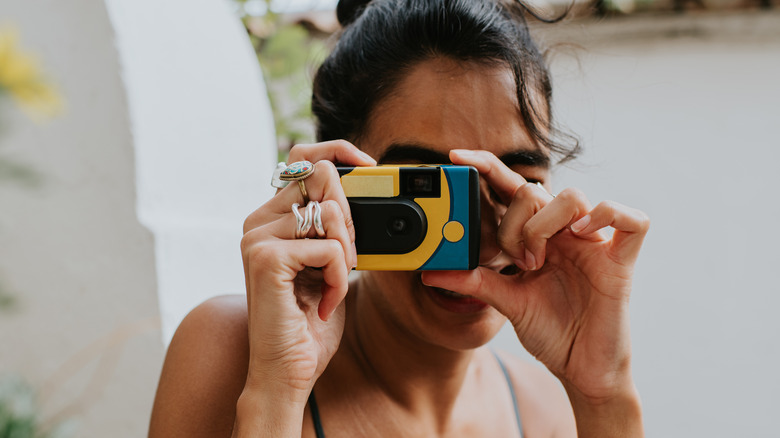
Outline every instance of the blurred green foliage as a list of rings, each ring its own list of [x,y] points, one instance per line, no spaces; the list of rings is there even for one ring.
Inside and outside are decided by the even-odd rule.
[[[0,282],[0,311],[11,309],[15,305],[16,301],[13,295],[6,291],[5,286]]]
[[[76,424],[72,421],[58,422],[53,424],[41,418],[39,407],[34,389],[18,376],[0,377],[0,438],[64,438],[74,436]]]
[[[5,182],[12,182],[24,186],[32,188],[37,186],[41,182],[41,178],[40,174],[31,168],[22,164],[17,163],[9,159],[0,156],[0,183]]]
[[[312,78],[316,67],[323,61],[328,51],[325,42],[311,35],[302,25],[294,23],[286,23],[283,17],[272,10],[270,0],[265,0],[266,14],[259,16],[253,16],[247,13],[243,6],[247,4],[247,0],[235,0],[239,14],[246,27],[263,72],[273,113],[280,158],[284,157],[291,146],[297,143],[313,142],[314,138],[311,109]]]

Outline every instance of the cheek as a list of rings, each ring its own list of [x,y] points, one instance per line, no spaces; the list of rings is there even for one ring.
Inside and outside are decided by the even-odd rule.
[[[372,271],[364,274],[370,277],[374,291],[371,293],[375,294],[375,302],[379,303],[384,309],[395,309],[401,302],[403,307],[411,300],[413,299],[413,295],[421,283],[419,273],[414,272],[394,271]]]

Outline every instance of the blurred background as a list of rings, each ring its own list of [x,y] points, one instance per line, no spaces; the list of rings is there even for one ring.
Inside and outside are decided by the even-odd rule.
[[[309,106],[312,71],[327,52],[338,29],[333,1],[185,0],[3,0],[0,9],[0,437],[132,437],[145,435],[165,348],[179,322],[191,308],[212,295],[244,292],[239,246],[243,218],[271,196],[270,172],[292,144],[314,140]],[[780,323],[775,315],[780,304],[779,232],[780,142],[776,133],[780,116],[780,4],[775,0],[582,0],[563,23],[533,26],[539,43],[547,49],[554,78],[555,111],[560,123],[581,137],[586,151],[578,161],[555,169],[555,192],[572,185],[582,188],[595,203],[608,198],[645,210],[654,221],[637,269],[632,304],[634,372],[643,400],[649,437],[778,437],[774,417],[780,409]],[[498,335],[494,345],[528,357],[509,328]],[[553,16],[567,5],[533,2],[543,15]]]

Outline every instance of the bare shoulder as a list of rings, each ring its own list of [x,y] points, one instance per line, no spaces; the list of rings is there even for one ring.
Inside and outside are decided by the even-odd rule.
[[[247,371],[248,353],[247,312],[246,299],[243,295],[215,297],[204,302],[190,312],[179,326],[168,349],[161,374],[154,405],[150,427],[149,437],[207,437],[231,436],[235,413],[236,402],[243,389]]]
[[[524,436],[532,437],[537,436],[572,437],[576,436],[576,426],[570,402],[560,382],[546,369],[541,366],[519,358],[505,352],[498,352],[510,375],[517,398],[518,406],[524,426]]]

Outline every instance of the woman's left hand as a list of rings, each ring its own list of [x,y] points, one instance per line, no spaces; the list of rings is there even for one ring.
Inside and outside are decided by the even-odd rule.
[[[484,151],[456,151],[449,155],[454,164],[473,165],[507,207],[498,229],[497,243],[502,252],[510,257],[522,271],[513,275],[505,275],[483,266],[471,271],[425,272],[422,277],[425,284],[473,296],[490,304],[509,319],[524,347],[560,379],[570,394],[594,404],[605,403],[635,392],[630,370],[629,301],[634,265],[649,227],[649,220],[643,212],[612,202],[602,202],[593,209],[581,191],[566,189],[555,197],[508,168],[494,154]],[[611,237],[604,231],[608,226],[615,229]]]

